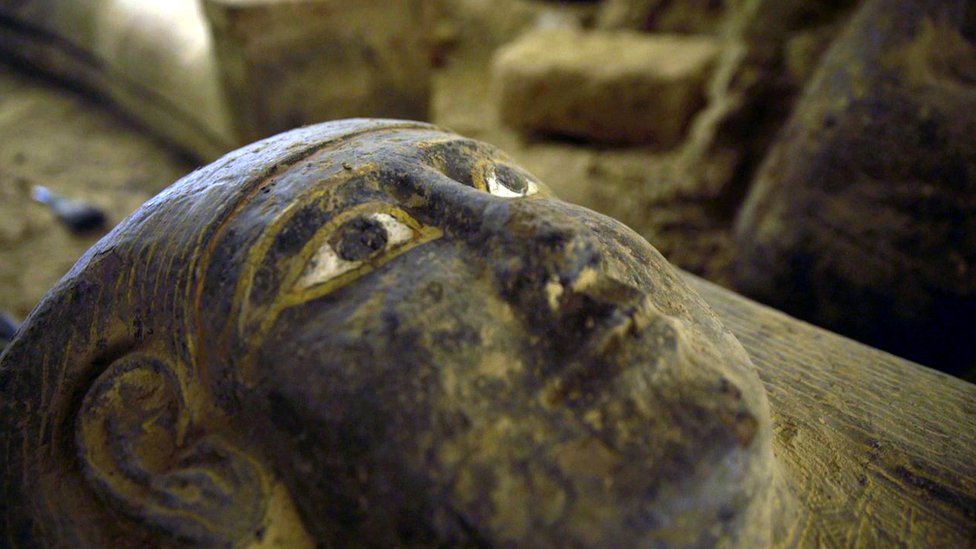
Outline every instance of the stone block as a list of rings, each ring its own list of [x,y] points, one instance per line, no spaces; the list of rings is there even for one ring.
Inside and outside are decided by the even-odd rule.
[[[425,40],[427,0],[362,0],[355,2],[332,0],[293,0],[286,2],[263,0],[206,0],[206,12],[212,27],[221,80],[227,94],[237,133],[244,142],[274,134],[304,124],[351,117],[379,117],[425,120],[428,116],[430,89],[430,50]]]
[[[586,32],[573,29],[546,29],[530,33],[501,49],[493,61],[493,74],[498,91],[500,116],[505,124],[526,133],[564,136],[599,142],[647,143],[668,149],[679,143],[692,116],[704,103],[703,89],[719,49],[719,43],[710,37],[642,34],[629,31]]]

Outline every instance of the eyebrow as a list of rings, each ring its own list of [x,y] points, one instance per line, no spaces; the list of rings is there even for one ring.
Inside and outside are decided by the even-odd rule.
[[[490,158],[491,148],[478,141],[453,135],[446,135],[442,138],[436,138],[417,143],[416,147],[426,155],[425,159],[428,166],[457,183],[466,187],[473,188],[487,192],[488,188],[485,173],[487,168],[494,165],[494,161]],[[461,157],[461,161],[450,162],[451,155],[457,155]]]

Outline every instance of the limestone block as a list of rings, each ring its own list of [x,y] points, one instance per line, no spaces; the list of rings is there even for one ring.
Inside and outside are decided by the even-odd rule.
[[[604,142],[649,143],[669,149],[681,141],[690,118],[703,104],[703,88],[719,49],[718,43],[711,38],[664,35],[645,35],[629,31],[586,32],[570,29],[546,29],[533,32],[500,50],[493,62],[493,72],[499,95],[500,115],[503,123],[526,133],[550,134]]]

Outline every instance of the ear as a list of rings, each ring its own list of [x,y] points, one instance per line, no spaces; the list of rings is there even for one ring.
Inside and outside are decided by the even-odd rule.
[[[263,535],[271,481],[259,463],[214,433],[198,432],[191,423],[184,391],[173,368],[162,359],[149,355],[136,353],[127,355],[111,364],[94,383],[83,400],[76,431],[80,460],[86,476],[99,496],[117,511],[152,530],[173,536],[178,542],[210,546],[236,546]]]

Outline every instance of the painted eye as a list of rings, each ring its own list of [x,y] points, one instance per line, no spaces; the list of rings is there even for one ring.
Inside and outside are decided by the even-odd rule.
[[[366,260],[392,246],[405,241],[412,237],[413,231],[403,223],[388,214],[374,213],[353,218],[340,226],[329,240],[331,247],[340,259],[351,262]]]
[[[347,220],[333,230],[329,236],[318,248],[309,260],[296,284],[297,289],[301,290],[326,283],[342,275],[359,269],[365,265],[380,261],[408,243],[419,239],[421,231],[412,227],[388,213],[364,213]]]
[[[528,178],[503,165],[495,166],[490,164],[486,169],[485,176],[485,180],[488,192],[493,195],[504,198],[517,198],[530,196],[538,192],[538,186]]]

